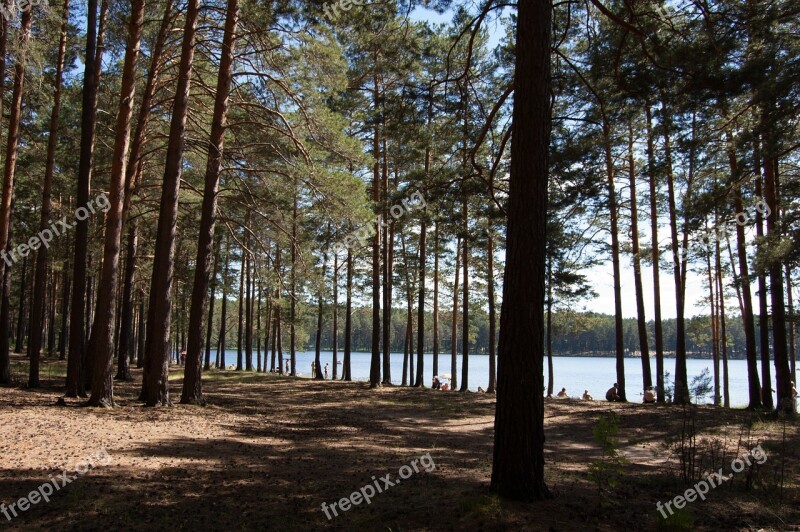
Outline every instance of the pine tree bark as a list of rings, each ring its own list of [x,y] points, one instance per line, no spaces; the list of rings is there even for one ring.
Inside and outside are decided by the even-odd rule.
[[[11,377],[10,358],[9,354],[10,348],[10,329],[8,325],[10,321],[10,309],[11,267],[2,268],[2,285],[0,289],[0,325],[0,384],[5,385],[11,384]],[[9,225],[9,231],[7,235],[7,242],[4,250],[7,254],[11,252],[12,246],[12,238],[11,224],[13,216],[13,208],[14,204],[13,199],[10,206]],[[2,85],[0,82],[0,92],[2,92]]]
[[[748,384],[749,398],[748,409],[756,409],[761,407],[761,395],[758,368],[753,306],[752,302],[751,285],[744,226],[736,224],[736,237],[740,285],[742,294],[742,315],[748,373]],[[727,134],[728,145],[727,150],[732,179],[737,183],[739,178],[739,167],[731,136]],[[733,192],[734,196],[734,209],[736,213],[744,212],[741,185],[735,183]]]
[[[370,383],[371,388],[379,387],[381,383],[381,283],[380,275],[381,271],[381,224],[376,221],[372,245],[372,315],[371,348]],[[374,159],[373,168],[372,199],[377,210],[381,200],[380,147],[380,131],[378,122],[376,121],[373,136],[373,155]],[[379,107],[380,98],[378,78],[376,74],[374,78],[373,101],[376,114]]]
[[[660,254],[658,232],[658,200],[654,137],[652,125],[652,114],[649,101],[645,106],[646,116],[648,173],[650,193],[650,207],[652,254],[651,258],[653,265],[654,315],[654,335],[656,355],[656,388],[657,402],[662,405],[665,401],[664,374],[664,345],[660,295]]]
[[[209,371],[211,368],[211,344],[213,329],[213,323],[217,284],[217,277],[219,273],[220,253],[221,243],[218,243],[215,247],[214,265],[210,281],[208,318],[206,326],[205,356],[204,371]],[[191,339],[192,324],[190,313],[190,332],[189,336]],[[187,349],[187,361],[188,359],[188,347]]]
[[[775,368],[777,401],[776,406],[777,411],[794,412],[796,409],[792,391],[792,376],[790,370],[787,346],[786,314],[784,297],[785,293],[783,281],[783,266],[780,260],[772,259],[769,264],[769,274],[772,317],[773,345],[773,357]],[[779,208],[778,161],[771,131],[767,132],[765,142],[764,171],[765,191],[765,198],[769,211],[766,218],[768,232],[771,238],[780,239],[782,230],[779,218]]]
[[[458,334],[459,292],[460,269],[461,251],[462,242],[460,236],[457,240],[456,251],[455,249],[456,258],[453,289],[453,307],[451,329],[451,390],[455,391],[457,388],[458,374],[457,376],[458,368],[457,362],[458,348]]]
[[[671,244],[673,255],[673,262],[676,305],[676,365],[674,387],[675,391],[674,404],[686,404],[690,401],[686,363],[686,344],[684,298],[684,286],[682,276],[682,265],[680,245],[678,238],[677,215],[670,137],[671,127],[670,111],[664,98],[662,114],[664,145],[667,172],[668,198],[671,235]]]
[[[351,381],[351,364],[352,342],[352,297],[353,275],[353,264],[352,249],[348,247],[347,255],[346,290],[345,330],[344,335],[342,379],[346,381]]]
[[[719,332],[720,346],[720,352],[722,363],[722,371],[723,407],[730,408],[729,378],[728,371],[727,340],[727,335],[724,288],[721,258],[720,240],[718,238],[715,243],[715,262],[718,304],[718,315],[720,322]]]
[[[546,318],[546,345],[548,365],[548,376],[546,398],[552,398],[554,390],[553,344],[552,323],[553,291],[552,286],[553,282],[552,267],[552,254],[548,254],[547,265],[547,281]]]
[[[17,56],[14,67],[14,82],[10,109],[2,193],[2,203],[0,203],[0,249],[5,249],[9,240],[11,217],[11,206],[13,193],[15,186],[15,178],[22,110],[22,103],[28,50],[31,32],[32,17],[31,10],[23,11],[20,27],[18,31]],[[29,378],[29,386],[38,387],[38,355],[35,361],[31,359],[31,372]],[[23,333],[22,318],[18,322],[16,351],[21,352],[21,338]],[[11,268],[13,254],[7,254],[0,266],[3,270]],[[23,265],[22,287],[24,291],[27,253]],[[24,298],[21,298],[20,307],[23,308]]]
[[[28,256],[23,257],[22,275],[19,286],[17,316],[15,332],[15,352],[19,353],[23,353],[25,332],[26,328],[25,317],[26,312],[25,303],[27,300],[26,294],[27,288]]]
[[[496,393],[496,311],[494,253],[494,238],[492,230],[490,226],[489,231],[487,247],[487,281],[488,287],[487,291],[488,303],[489,335],[489,382],[487,386],[486,393]],[[552,345],[548,353],[552,355]],[[549,360],[552,361],[551,355]]]
[[[236,371],[243,371],[243,345],[244,295],[244,283],[245,275],[244,271],[246,266],[247,257],[244,250],[242,250],[242,259],[240,264],[239,279],[238,310],[238,314],[237,318],[238,322],[237,335],[237,360]]]
[[[324,304],[323,293],[327,269],[327,261],[328,263],[327,253],[324,253],[322,271],[322,281],[317,296],[318,303],[317,307],[317,318],[315,344],[315,373],[312,377],[319,380],[323,380],[324,376],[321,363],[321,343],[322,337],[323,315]]]
[[[770,336],[769,332],[768,293],[765,274],[761,270],[758,275],[759,319],[759,344],[761,356],[761,403],[765,409],[772,409],[774,405],[772,393],[772,383],[770,363]],[[762,201],[763,179],[761,171],[761,159],[759,138],[756,133],[754,144],[755,194]],[[756,232],[757,242],[762,242],[765,236],[764,227],[764,218],[760,210],[756,210]]]
[[[514,108],[513,115],[506,262],[504,278],[498,355],[499,365],[491,488],[501,496],[516,500],[536,500],[548,497],[550,493],[544,482],[544,407],[542,394],[543,372],[546,229],[548,186],[548,149],[550,145],[550,45],[552,4],[545,0],[518,3]]]
[[[172,307],[172,282],[174,271],[174,253],[177,221],[178,201],[190,87],[195,44],[195,36],[200,0],[189,0],[186,12],[176,94],[174,99],[160,205],[150,296],[147,337],[145,379],[148,383],[146,393],[146,406],[170,406],[168,375],[169,357],[170,322]]]
[[[433,294],[433,365],[432,372],[434,376],[439,376],[439,353],[440,347],[439,324],[439,228],[438,219],[434,223],[434,268],[433,283],[434,281]]]
[[[628,158],[631,205],[631,226],[634,279],[637,309],[637,321],[641,360],[643,375],[643,392],[652,386],[652,380],[649,350],[649,344],[646,325],[647,323],[645,311],[638,229],[638,201],[636,189],[636,178],[634,152],[634,140],[633,125],[629,122],[629,133]]]
[[[612,254],[613,282],[615,313],[615,337],[616,371],[619,398],[622,402],[627,401],[625,381],[624,358],[624,336],[622,310],[621,285],[620,248],[618,224],[618,211],[615,184],[615,172],[612,151],[611,126],[604,114],[603,121],[603,135],[610,218],[610,229],[612,245]]]
[[[104,251],[101,278],[98,284],[96,315],[92,330],[93,344],[95,350],[92,354],[94,366],[93,371],[92,391],[88,404],[92,406],[114,406],[112,377],[114,349],[114,332],[120,249],[122,232],[125,181],[135,89],[136,65],[139,53],[145,4],[143,0],[131,0],[131,11],[128,29],[128,36],[122,76],[120,101],[116,123],[111,175],[109,187],[109,209],[106,213]]]
[[[39,228],[41,235],[46,231],[52,235],[52,231],[49,227],[51,223],[51,210],[52,206],[51,195],[58,135],[58,129],[61,106],[63,71],[65,59],[68,21],[69,15],[69,0],[64,0],[62,25],[60,34],[54,86],[53,107],[50,118],[48,141],[46,156],[44,179],[42,185],[42,197]],[[35,383],[34,387],[38,385],[39,358],[42,346],[43,336],[42,328],[37,325],[42,322],[44,311],[44,303],[47,278],[49,242],[38,250],[36,258],[31,320],[33,324],[29,340],[31,357],[29,386]]]
[[[382,141],[383,150],[382,163],[382,177],[383,205],[382,214],[384,225],[382,234],[383,246],[382,266],[383,278],[383,305],[382,326],[381,330],[383,354],[382,363],[382,385],[391,385],[391,336],[393,281],[393,259],[395,222],[389,220],[389,201],[390,197],[388,171],[388,153],[385,135]],[[386,130],[385,111],[383,117],[383,130]]]
[[[198,244],[194,281],[191,299],[186,365],[184,369],[184,381],[181,400],[182,404],[205,404],[202,388],[202,369],[201,365],[203,346],[204,319],[209,297],[209,285],[211,274],[211,261],[213,253],[219,179],[222,165],[229,96],[232,77],[232,67],[239,12],[238,0],[228,0],[218,76],[211,135],[209,143]]]
[[[218,338],[217,361],[217,368],[222,370],[226,369],[226,362],[225,358],[227,323],[227,301],[228,291],[227,293],[230,262],[230,237],[226,238],[225,259],[225,265],[223,274],[221,279],[222,285],[222,296],[220,318],[220,329]]]
[[[66,397],[77,397],[85,394],[82,372],[82,361],[85,348],[84,324],[86,305],[85,295],[87,284],[88,230],[88,220],[77,221],[75,229],[71,308],[70,316],[66,392]],[[89,201],[90,183],[93,155],[96,120],[96,103],[97,83],[95,75],[95,63],[97,59],[97,0],[87,0],[87,30],[81,118],[81,138],[76,201],[79,206],[85,205]]]
[[[422,219],[420,227],[419,252],[419,274],[418,293],[417,340],[417,367],[415,387],[424,387],[424,358],[425,328],[425,292],[426,274],[427,252],[426,248],[427,234],[427,221],[424,217],[428,214],[426,208],[422,214]]]
[[[334,252],[333,284],[332,333],[332,380],[337,380],[338,376],[338,316],[339,306],[338,302],[339,292],[339,258],[338,253]]]
[[[463,193],[462,204],[462,215],[464,236],[463,239],[463,257],[462,261],[463,277],[463,299],[462,303],[463,307],[462,317],[463,321],[462,326],[462,372],[461,387],[459,391],[464,392],[468,392],[469,350],[469,243],[468,206],[467,199],[467,195]]]

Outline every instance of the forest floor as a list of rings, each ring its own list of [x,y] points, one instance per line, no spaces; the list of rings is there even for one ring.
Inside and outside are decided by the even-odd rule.
[[[695,409],[697,468],[706,471],[722,467],[729,475],[731,460],[761,443],[767,459],[748,468],[665,521],[656,510],[656,502],[667,503],[692,484],[682,481],[676,450],[685,422],[692,420],[681,408],[566,400],[546,400],[546,481],[555,497],[532,505],[502,501],[489,492],[493,436],[494,396],[392,387],[370,390],[365,383],[318,382],[269,374],[212,372],[205,375],[205,394],[211,405],[148,409],[137,402],[141,372],[134,370],[135,382],[115,384],[116,409],[84,408],[78,399],[67,399],[67,406],[55,406],[63,391],[64,363],[52,362],[42,371],[42,389],[0,388],[0,501],[8,506],[49,481],[59,486],[48,502],[40,501],[9,521],[0,513],[0,529],[119,530],[475,530],[800,530],[800,427],[796,420],[785,423],[769,415],[702,406]],[[610,412],[617,413],[620,429],[616,445],[625,460],[613,485],[598,485],[589,468],[605,462],[592,430]],[[418,472],[376,494],[369,505],[363,502],[328,519],[322,509],[387,475],[396,483],[400,469],[418,459]],[[180,399],[181,368],[173,368],[171,390],[173,401]],[[13,357],[15,380],[24,382],[25,360]],[[63,469],[73,480],[61,488]],[[81,473],[90,458],[96,465]]]

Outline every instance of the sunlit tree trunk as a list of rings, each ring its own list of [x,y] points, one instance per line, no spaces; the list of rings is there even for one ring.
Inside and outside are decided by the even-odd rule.
[[[117,116],[108,202],[111,208],[106,212],[103,260],[101,278],[98,283],[98,293],[96,315],[92,331],[94,352],[92,354],[93,368],[92,392],[88,404],[94,406],[113,406],[113,380],[114,332],[120,249],[122,230],[126,172],[135,86],[136,63],[138,59],[145,5],[143,0],[132,0],[121,86],[120,102]]]
[[[188,0],[186,12],[176,92],[173,104],[156,237],[149,307],[145,373],[147,406],[170,405],[168,376],[169,362],[168,354],[172,305],[172,283],[174,272],[174,257],[179,195],[189,95],[194,54],[196,25],[199,11],[199,0]]]
[[[195,264],[195,273],[192,291],[186,360],[181,404],[205,404],[202,388],[202,363],[204,320],[209,296],[209,284],[213,275],[211,262],[214,251],[214,240],[217,205],[217,200],[224,147],[224,139],[227,122],[228,102],[232,77],[232,69],[234,49],[239,12],[238,0],[227,0],[226,17],[217,82],[215,102],[207,158],[200,226]],[[250,333],[248,348],[252,348],[252,333]]]

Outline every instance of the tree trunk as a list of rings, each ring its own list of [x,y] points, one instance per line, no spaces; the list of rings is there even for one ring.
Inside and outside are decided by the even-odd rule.
[[[772,382],[770,364],[770,342],[766,279],[764,272],[758,273],[759,319],[759,344],[761,356],[761,402],[763,407],[771,410],[774,406],[772,394]],[[754,140],[754,148],[753,152],[755,176],[755,196],[762,201],[763,178],[761,172],[761,159],[759,139],[757,133]],[[764,234],[764,220],[761,210],[756,209],[756,242],[763,242]]]
[[[616,375],[618,387],[618,393],[621,401],[627,401],[626,393],[624,363],[624,336],[622,310],[621,285],[620,247],[618,225],[618,210],[614,179],[615,173],[612,151],[611,127],[604,115],[603,128],[603,136],[608,188],[611,238],[612,244],[612,259],[614,286],[615,326]]]
[[[210,297],[208,318],[206,326],[205,356],[204,371],[209,371],[211,368],[211,343],[213,331],[213,323],[217,283],[217,277],[219,273],[221,242],[216,245],[215,249],[214,264],[210,282],[209,299]],[[190,314],[189,344],[191,343],[192,323]],[[189,355],[187,347],[187,361]]]
[[[499,358],[498,386],[491,488],[501,496],[516,500],[536,500],[548,497],[550,493],[544,482],[544,406],[542,397],[544,332],[545,264],[547,237],[546,231],[548,183],[548,155],[550,124],[550,42],[552,7],[549,1],[519,2],[516,47],[515,96],[513,115],[506,262],[504,279],[498,354]]]
[[[9,235],[11,230],[11,208],[13,192],[15,188],[15,178],[22,110],[22,103],[26,70],[27,54],[30,40],[32,15],[30,9],[22,12],[21,23],[18,31],[17,56],[14,67],[14,82],[9,119],[2,194],[2,203],[0,203],[0,249],[5,250],[10,239]],[[38,354],[35,359],[31,361],[31,371],[29,381],[29,386],[38,387]],[[10,249],[0,266],[3,271],[10,268],[17,255]],[[17,352],[21,352],[22,320],[22,312],[20,312],[19,327],[17,331]],[[26,252],[23,267],[22,286],[24,291],[27,258]],[[20,308],[23,309],[24,297],[20,301]],[[7,23],[4,19],[4,30]]]
[[[383,273],[383,303],[382,342],[383,351],[382,384],[391,386],[391,332],[392,310],[393,276],[393,256],[395,223],[389,220],[389,202],[390,198],[388,172],[388,154],[385,136],[382,140],[383,148],[382,174],[383,190],[383,205],[382,216],[385,224],[382,235],[383,239],[383,259],[382,263]],[[384,120],[383,129],[386,130],[384,113]]]
[[[380,348],[381,338],[381,281],[380,277],[381,269],[381,224],[376,221],[375,228],[375,233],[372,244],[372,313],[370,387],[374,388],[380,386],[381,380],[381,352]],[[373,138],[373,153],[374,161],[373,170],[372,199],[376,209],[380,204],[381,199],[380,152],[380,131],[378,122],[376,121]],[[380,96],[377,75],[374,79],[373,101],[376,113],[378,108]]]
[[[451,330],[451,390],[455,391],[457,388],[457,382],[458,378],[457,374],[458,368],[457,364],[458,344],[458,329],[459,277],[460,271],[461,249],[462,242],[460,236],[457,240],[457,244],[455,252],[456,256],[453,291],[453,308]]]
[[[745,228],[740,224],[736,224],[736,235],[740,285],[742,294],[741,300],[742,304],[742,315],[748,373],[748,382],[749,400],[748,409],[756,409],[761,407],[761,395],[757,363],[757,355],[755,335],[754,316],[752,301],[751,286],[745,236]],[[727,151],[732,180],[738,182],[740,172],[735,150],[732,141],[731,135],[727,133],[728,144]],[[734,209],[736,213],[744,212],[741,186],[735,186],[733,191],[734,197]],[[732,268],[735,269],[732,262]]]
[[[24,81],[26,70],[27,52],[31,29],[31,9],[23,12],[21,26],[19,31],[18,56],[15,63],[14,72],[14,83],[9,120],[3,191],[3,201],[0,210],[0,249],[4,249],[8,241],[8,235],[10,231],[10,212],[11,196],[13,192],[18,150]],[[23,273],[21,287],[20,312],[18,323],[16,352],[21,352],[24,333],[23,321],[24,295],[27,264],[25,259],[23,267]],[[39,362],[40,352],[31,355],[28,387],[39,387]],[[10,268],[8,264],[4,267]]]
[[[208,149],[206,172],[204,183],[203,201],[195,267],[195,273],[191,299],[187,352],[181,403],[205,405],[201,380],[204,322],[209,296],[209,281],[212,285],[212,297],[214,297],[215,281],[211,281],[211,261],[213,253],[219,179],[221,171],[230,87],[232,78],[232,66],[239,11],[238,0],[228,0],[218,76],[211,134]],[[213,316],[213,300],[212,299],[209,321],[209,326]],[[210,327],[208,341],[210,345]],[[210,351],[206,358],[210,359]]]
[[[650,207],[652,252],[654,299],[654,328],[656,359],[656,388],[657,402],[661,404],[665,403],[664,374],[664,352],[663,329],[661,314],[660,287],[660,255],[658,233],[658,202],[656,168],[653,130],[652,125],[652,116],[649,101],[645,105],[647,128],[647,147],[648,173],[650,193]]]
[[[351,381],[351,363],[352,341],[352,297],[353,275],[353,265],[352,250],[348,246],[347,257],[346,290],[345,332],[344,330],[344,347],[342,376],[343,380]]]
[[[220,329],[218,341],[217,358],[217,367],[222,370],[226,369],[225,351],[226,347],[227,319],[227,290],[228,286],[227,281],[229,276],[230,260],[230,237],[226,238],[225,259],[225,268],[221,279],[222,285],[222,295],[220,319]]]
[[[248,372],[253,371],[253,303],[254,297],[253,276],[251,272],[254,270],[254,255],[248,251],[246,265],[246,295],[245,350],[245,367]],[[247,224],[248,230],[250,225],[250,217],[248,212],[248,222]],[[247,241],[249,246],[249,229]]]
[[[794,312],[793,294],[791,272],[789,264],[785,264],[785,271],[787,291],[788,313],[790,321],[789,326],[789,352],[790,374],[793,378],[796,374],[796,337],[795,324],[796,318]]]
[[[677,216],[670,138],[671,126],[670,111],[664,100],[662,112],[664,145],[667,173],[668,196],[674,275],[676,306],[676,366],[674,387],[675,391],[674,404],[685,404],[689,402],[688,378],[686,364],[686,342],[682,270],[682,263],[680,253],[678,237]]]
[[[27,281],[28,259],[27,254],[23,259],[22,275],[19,287],[18,306],[16,325],[15,352],[19,353],[23,353],[25,331],[26,327],[25,320],[25,303],[27,299],[26,295]]]
[[[122,294],[119,341],[118,346],[118,370],[115,379],[127,381],[131,380],[129,361],[134,351],[133,326],[134,314],[133,287],[136,268],[138,244],[138,220],[130,222],[126,247],[126,261]],[[134,164],[130,160],[127,165]]]
[[[720,242],[717,238],[715,244],[715,259],[718,307],[718,316],[720,321],[719,336],[721,346],[720,353],[722,361],[723,399],[723,406],[730,409],[730,401],[728,371],[727,338],[725,311],[725,299],[721,260]]]
[[[711,259],[711,251],[709,249],[706,255],[708,283],[709,283],[709,296],[712,342],[712,349],[714,381],[714,394],[713,399],[715,407],[721,405],[720,385],[719,370],[719,344],[717,309],[717,301],[715,293],[716,279],[712,270]]]
[[[4,325],[0,329],[0,384],[6,385],[11,384],[11,377],[10,358],[9,354],[10,348],[10,330],[8,326],[10,319],[10,301],[11,267],[2,268],[3,271],[0,298],[0,323]],[[5,251],[8,255],[12,249],[11,226],[14,204],[13,199],[10,206],[9,225],[9,229]],[[2,85],[0,82],[0,92],[2,92]],[[4,60],[0,57],[0,61]]]
[[[496,309],[495,286],[494,261],[494,238],[492,230],[490,226],[489,230],[487,256],[488,254],[487,267],[487,281],[488,287],[487,291],[488,303],[489,335],[489,382],[485,393],[496,393]],[[548,352],[552,355],[552,349]]]
[[[649,344],[647,332],[641,266],[638,226],[638,213],[635,170],[633,125],[629,122],[629,142],[628,159],[630,183],[632,248],[634,275],[637,309],[637,321],[641,360],[643,375],[643,391],[652,387],[652,381],[649,350]]]
[[[71,281],[69,274],[69,261],[65,259],[62,269],[63,280],[61,300],[61,315],[60,332],[58,344],[59,360],[66,360],[68,330],[67,328],[69,313]]]
[[[147,406],[170,405],[168,375],[169,364],[168,353],[172,300],[171,295],[174,270],[174,254],[179,193],[192,67],[195,46],[195,34],[199,8],[199,0],[189,0],[187,6],[176,93],[173,103],[169,137],[163,182],[153,265],[148,322],[145,377],[148,382],[146,401]]]
[[[772,315],[773,349],[775,369],[777,401],[776,410],[781,411],[792,412],[796,410],[793,396],[787,344],[786,317],[784,296],[783,267],[780,260],[771,259],[769,263],[769,274]],[[767,217],[767,228],[771,238],[779,239],[782,232],[779,219],[779,209],[778,160],[775,154],[775,147],[769,132],[765,141],[764,171],[765,189],[765,198],[769,211]]]
[[[49,357],[54,356],[55,351],[56,325],[57,319],[56,304],[59,286],[58,283],[58,277],[53,266],[50,266],[50,274],[51,284],[50,295],[48,305],[49,307],[47,323],[48,321],[47,336],[47,352]]]
[[[427,214],[426,209],[421,216],[423,216],[420,228],[419,253],[420,257],[419,262],[418,304],[417,347],[417,367],[415,387],[424,387],[424,362],[425,322],[425,295],[426,267],[427,257],[426,252],[427,222],[425,218]]]
[[[290,376],[296,376],[296,331],[297,309],[297,259],[298,237],[298,223],[299,184],[297,177],[294,178],[294,192],[292,218],[291,266],[291,273],[290,271],[291,283],[290,318]]]
[[[552,255],[548,253],[547,266],[547,291],[546,310],[547,314],[546,319],[546,344],[548,364],[548,376],[546,397],[553,398],[554,386],[553,350],[552,341],[553,336],[552,331],[552,319],[553,293],[552,286],[553,281],[552,270]]]
[[[120,101],[116,123],[111,175],[109,187],[110,195],[109,201],[110,207],[106,214],[104,251],[101,278],[98,284],[98,293],[96,315],[92,330],[93,346],[95,350],[92,354],[94,366],[93,370],[92,393],[88,404],[94,406],[114,406],[112,376],[114,348],[114,332],[119,259],[122,230],[126,172],[135,86],[136,65],[139,53],[145,4],[143,0],[131,0],[131,13],[129,22],[127,43],[122,76]]]
[[[88,220],[77,221],[75,228],[75,236],[72,284],[72,299],[70,316],[67,379],[65,396],[74,397],[85,395],[84,384],[81,378],[83,353],[85,349],[84,324],[86,305],[85,295],[87,282]],[[86,47],[82,99],[80,156],[78,174],[76,201],[79,206],[86,205],[89,200],[91,171],[92,167],[95,129],[97,81],[95,77],[95,62],[97,58],[97,0],[88,0]]]
[[[434,222],[434,276],[433,313],[433,367],[432,372],[434,376],[438,376],[439,372],[439,351],[440,347],[439,326],[439,226],[438,220]]]
[[[332,318],[333,322],[332,341],[332,380],[337,380],[338,374],[338,310],[339,270],[338,253],[334,252],[334,258],[333,281],[333,314]]]
[[[64,0],[62,21],[56,70],[53,106],[50,119],[44,178],[42,185],[42,198],[39,229],[41,235],[50,234],[50,239],[54,236],[50,228],[52,203],[51,198],[52,185],[55,163],[55,153],[57,148],[59,119],[61,106],[63,72],[65,59],[68,20],[69,16],[69,0]],[[31,321],[33,325],[29,341],[31,357],[29,386],[38,387],[39,358],[42,346],[43,334],[42,328],[38,326],[42,321],[44,313],[44,304],[47,279],[49,241],[45,241],[43,246],[38,251],[36,259]]]
[[[463,238],[463,257],[462,261],[463,273],[463,306],[462,345],[462,378],[460,392],[468,392],[469,344],[469,242],[469,236],[467,195],[463,193],[462,206],[462,213],[464,237]]]
[[[238,315],[237,342],[237,360],[236,371],[243,371],[243,331],[244,309],[244,288],[245,270],[247,259],[246,253],[242,249],[242,258],[240,264],[239,274]]]
[[[318,301],[317,318],[315,344],[315,369],[316,375],[312,375],[312,378],[316,379],[323,380],[324,376],[321,363],[321,341],[323,326],[323,311],[324,307],[323,292],[325,284],[326,270],[328,258],[327,257],[327,253],[324,252],[322,270],[322,278],[319,291],[317,297]]]

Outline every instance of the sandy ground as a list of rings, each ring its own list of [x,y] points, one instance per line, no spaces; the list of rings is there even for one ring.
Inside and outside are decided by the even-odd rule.
[[[204,387],[210,407],[143,408],[136,400],[138,383],[117,383],[117,409],[82,408],[80,400],[67,400],[67,406],[55,406],[63,391],[59,363],[44,375],[44,389],[0,388],[0,500],[8,506],[46,483],[59,486],[48,502],[40,501],[9,521],[0,513],[0,528],[26,530],[221,530],[230,528],[252,530],[573,530],[668,529],[655,508],[658,501],[666,502],[686,490],[673,449],[685,419],[680,408],[557,400],[546,401],[546,480],[555,498],[534,504],[503,502],[489,492],[493,428],[494,396],[391,387],[371,391],[362,383],[318,382],[271,375],[211,372]],[[800,430],[796,421],[785,423],[747,412],[701,407],[697,411],[700,448],[717,450],[701,453],[703,470],[729,464],[736,454],[761,443],[768,460],[710,492],[706,501],[694,501],[678,516],[687,530],[800,530]],[[620,419],[619,451],[628,461],[614,487],[599,488],[589,474],[589,464],[603,455],[592,437],[592,427],[612,409]],[[402,467],[427,454],[407,479],[375,495],[370,505],[363,503],[328,519],[322,509],[387,475],[395,482]],[[180,398],[180,378],[172,381],[173,401]],[[61,487],[63,470],[73,480]],[[15,357],[20,381],[23,360]],[[81,473],[90,459],[95,465]]]

